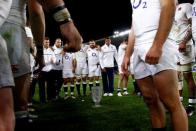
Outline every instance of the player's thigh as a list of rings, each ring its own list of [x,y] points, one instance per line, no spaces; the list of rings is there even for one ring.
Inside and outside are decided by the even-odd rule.
[[[154,84],[152,76],[149,76],[141,79],[137,79],[137,82],[139,86],[145,101],[147,102],[151,102],[152,100],[157,99],[157,92],[155,86],[154,88]]]
[[[167,106],[171,106],[175,107],[177,103],[178,105],[180,101],[179,100],[178,88],[177,77],[177,72],[174,70],[164,70],[166,71],[162,71],[158,73],[154,76],[154,81],[155,87],[156,87],[160,98]]]
[[[0,88],[3,87],[10,86],[14,86],[14,82],[13,75],[11,69],[10,61],[8,55],[6,43],[4,39],[0,36],[0,53],[1,51],[0,58]]]
[[[5,111],[12,110],[13,108],[13,99],[12,92],[12,88],[8,87],[6,88],[0,88],[0,114],[3,113],[5,113]]]

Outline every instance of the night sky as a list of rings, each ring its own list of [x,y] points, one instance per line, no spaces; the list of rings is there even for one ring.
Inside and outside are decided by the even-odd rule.
[[[117,30],[121,31],[122,30],[130,28],[131,22],[131,8],[130,1],[128,0],[65,0],[67,8],[68,8],[70,12],[76,26],[83,37],[85,43],[91,39],[95,39],[96,40],[105,37],[113,35],[113,32]],[[46,26],[47,30],[46,35],[51,39],[55,39],[55,37],[59,37],[60,35],[58,28],[58,26],[53,20],[53,19],[46,15],[46,21],[47,25]]]

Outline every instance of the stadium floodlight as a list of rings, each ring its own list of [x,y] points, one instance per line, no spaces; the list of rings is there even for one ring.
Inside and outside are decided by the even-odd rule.
[[[115,35],[119,34],[119,31],[115,31],[114,33]]]
[[[128,29],[121,32],[117,31],[114,32],[113,38],[120,37],[122,37],[129,34],[130,30],[131,29]]]
[[[130,30],[131,29],[127,30],[126,30],[119,33],[119,36],[124,36],[129,34]]]

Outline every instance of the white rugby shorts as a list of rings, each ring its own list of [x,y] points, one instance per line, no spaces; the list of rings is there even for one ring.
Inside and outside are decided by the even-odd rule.
[[[176,50],[175,43],[171,43],[173,42],[171,40],[167,40],[163,46],[162,49],[162,55],[159,60],[159,63],[155,65],[152,65],[145,63],[145,59],[146,55],[147,54],[149,50],[152,45],[152,43],[140,44],[136,44],[134,48],[134,51],[133,56],[134,54],[133,61],[133,68],[135,79],[141,79],[151,75],[154,75],[159,72],[165,70],[170,70],[168,69],[176,70],[176,65],[175,58]]]
[[[0,60],[0,88],[5,87],[12,86],[16,85],[14,83],[13,75],[11,70],[10,61],[8,55],[7,49],[6,45],[7,46],[5,41],[1,36],[0,34],[0,53],[1,51]]]

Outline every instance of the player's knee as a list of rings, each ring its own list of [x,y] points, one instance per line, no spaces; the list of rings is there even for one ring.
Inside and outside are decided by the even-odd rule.
[[[156,103],[157,101],[157,96],[152,94],[143,94],[144,102],[149,106],[150,106]]]

